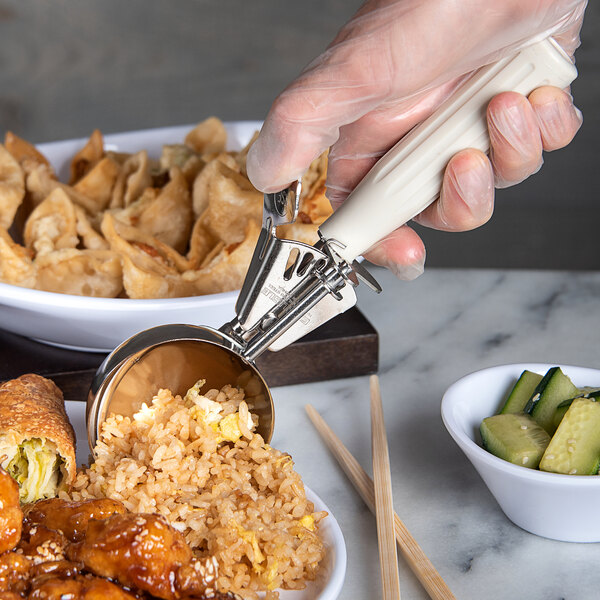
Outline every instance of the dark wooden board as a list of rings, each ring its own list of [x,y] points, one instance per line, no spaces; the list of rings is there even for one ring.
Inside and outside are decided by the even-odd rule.
[[[358,309],[353,308],[320,327],[300,340],[276,353],[267,351],[257,359],[257,365],[270,387],[335,379],[375,373],[378,368],[378,333]],[[11,379],[28,372],[33,372],[52,379],[63,391],[65,398],[85,401],[94,373],[107,354],[79,352],[50,346],[0,330],[0,381]]]

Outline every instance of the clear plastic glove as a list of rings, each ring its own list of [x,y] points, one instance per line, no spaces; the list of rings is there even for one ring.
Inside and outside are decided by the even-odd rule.
[[[312,160],[330,146],[327,188],[332,205],[337,208],[381,156],[418,123],[427,118],[472,71],[515,51],[529,40],[553,36],[571,56],[577,47],[587,0],[393,0],[368,0],[342,29],[326,51],[313,61],[276,99],[248,156],[248,175],[255,186],[264,191],[278,191],[302,175]],[[542,150],[551,151],[568,145],[581,125],[582,115],[574,106],[569,92],[542,86],[526,97],[515,93],[501,93],[490,102],[487,114],[491,145],[489,157],[476,150],[464,150],[453,157],[446,168],[440,198],[414,219],[419,224],[447,231],[467,231],[487,222],[493,211],[494,187],[509,187],[538,171],[542,164]],[[376,264],[387,266],[400,278],[411,279],[423,272],[426,251],[419,236],[405,225],[374,246],[365,256]]]

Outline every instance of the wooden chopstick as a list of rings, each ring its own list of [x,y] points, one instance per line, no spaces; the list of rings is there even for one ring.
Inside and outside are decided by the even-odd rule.
[[[396,544],[394,534],[394,515],[389,453],[378,377],[374,374],[370,379],[372,455],[375,504],[380,565],[382,582],[382,600],[400,600],[400,587]]]
[[[394,527],[397,544],[410,569],[421,583],[432,600],[457,600],[453,594],[397,514],[394,514]],[[375,503],[374,486],[373,482],[357,461],[316,410],[310,405],[306,405],[305,408],[311,421],[332,453],[371,511],[374,512]]]

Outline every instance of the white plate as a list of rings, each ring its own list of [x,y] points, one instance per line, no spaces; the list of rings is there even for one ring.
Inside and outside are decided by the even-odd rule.
[[[189,298],[145,300],[93,298],[39,291],[0,283],[0,328],[50,344],[86,351],[110,351],[134,333],[153,326],[172,323],[183,323],[212,326],[218,328],[233,317],[237,291]],[[151,157],[159,157],[163,144],[180,143],[193,125],[188,125],[106,135],[104,139],[106,149],[130,152],[146,149]],[[71,158],[85,144],[86,138],[37,145],[52,163],[62,181],[66,180]],[[225,123],[228,134],[228,147],[233,150],[243,147],[262,123],[255,121]]]
[[[327,511],[328,515],[319,528],[319,533],[327,549],[327,554],[316,581],[310,582],[304,590],[298,591],[280,591],[280,600],[334,600],[338,597],[344,582],[347,558],[345,543],[340,527],[330,510],[313,491],[306,487],[306,495],[309,500],[314,503],[315,511]],[[88,464],[89,451],[85,421],[85,402],[66,401],[66,410],[75,431],[77,442],[77,465]]]

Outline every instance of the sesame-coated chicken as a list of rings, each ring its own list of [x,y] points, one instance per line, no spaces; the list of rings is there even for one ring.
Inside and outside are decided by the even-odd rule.
[[[19,488],[17,483],[8,474],[4,469],[0,468],[0,554],[13,549],[17,544],[20,538],[21,532],[23,515],[20,507],[19,496]]]
[[[30,600],[134,600],[136,597],[115,584],[101,578],[88,575],[79,575],[73,578],[66,579],[61,577],[50,576],[34,580],[28,598]]]
[[[53,498],[39,501],[24,507],[24,511],[27,522],[33,525],[39,523],[50,529],[61,532],[69,541],[78,541],[84,537],[89,521],[105,519],[114,514],[122,514],[127,511],[121,502],[106,498],[81,501],[69,501],[57,498]]]
[[[181,534],[169,525],[162,516],[150,514],[117,514],[103,521],[90,521],[84,540],[71,545],[68,553],[71,560],[82,562],[87,570],[97,575],[118,580],[122,585],[150,593],[154,596],[168,600],[174,600],[182,596],[176,588],[176,574],[180,567],[190,562],[192,558],[192,551]]]
[[[0,600],[27,598],[31,600],[129,600],[151,596],[166,600],[241,600],[237,595],[218,592],[214,586],[217,576],[217,564],[214,558],[199,559],[192,556],[192,551],[181,534],[159,515],[127,513],[121,503],[107,499],[72,502],[59,499],[42,500],[24,507],[25,517],[21,522],[22,513],[18,503],[18,490],[4,480],[4,506],[13,508],[18,519],[13,518],[6,530],[18,531],[18,535],[12,533],[5,552],[0,555]]]
[[[32,563],[31,559],[16,552],[8,552],[0,555],[0,593],[9,592],[20,594],[27,590],[29,577],[31,576],[31,571]]]

